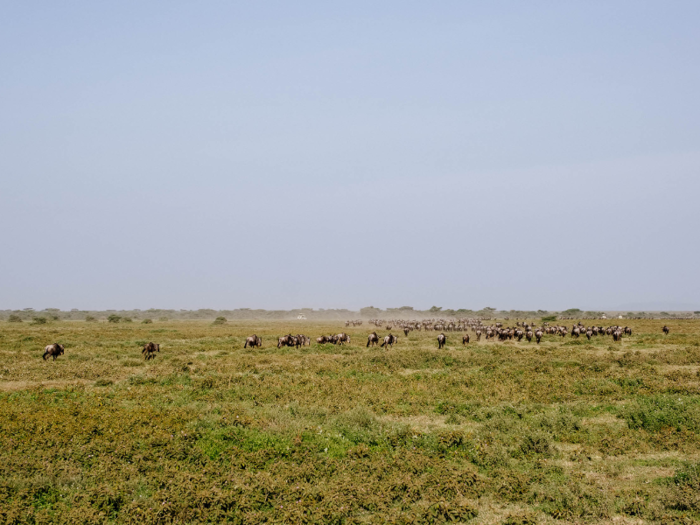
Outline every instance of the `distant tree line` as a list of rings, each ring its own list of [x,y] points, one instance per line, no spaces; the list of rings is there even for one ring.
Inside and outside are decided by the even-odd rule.
[[[485,307],[477,310],[467,309],[444,309],[436,305],[426,310],[418,310],[408,306],[384,309],[368,306],[356,311],[345,309],[321,309],[303,308],[291,310],[268,310],[243,308],[231,310],[200,309],[196,310],[153,309],[143,310],[107,310],[101,311],[73,309],[69,311],[52,308],[37,310],[30,308],[19,310],[0,310],[0,320],[10,322],[28,322],[34,324],[45,324],[61,320],[120,323],[136,322],[147,323],[174,320],[218,320],[217,324],[229,321],[254,319],[275,320],[295,319],[301,315],[308,320],[345,320],[361,318],[388,319],[454,318],[513,319],[537,319],[545,317],[558,319],[599,319],[605,315],[609,318],[616,318],[620,315],[628,319],[675,318],[700,318],[700,311],[690,312],[620,312],[586,311],[575,308],[560,311],[536,310],[499,310],[493,307]]]

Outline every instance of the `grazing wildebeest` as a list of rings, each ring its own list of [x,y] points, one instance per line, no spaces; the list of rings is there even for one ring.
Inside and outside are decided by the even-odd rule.
[[[525,335],[526,338],[529,344],[532,340],[533,336],[533,332],[530,330],[528,330]]]
[[[150,343],[145,344],[143,348],[142,353],[144,356],[145,360],[149,360],[155,357],[155,353],[160,351],[160,345],[152,342],[148,342]]]
[[[290,334],[278,338],[278,343],[277,347],[280,348],[283,346],[295,346],[295,343],[296,344],[294,340],[295,338]]]
[[[593,331],[589,328],[590,329],[586,330],[586,336],[589,341],[593,335]]]
[[[477,339],[477,341],[480,341],[482,334],[482,330],[478,329],[477,329],[475,333],[476,333]]]
[[[321,336],[322,337],[318,337],[316,340],[318,344],[324,344],[328,342],[329,342],[329,338],[326,336]]]
[[[463,345],[468,344],[470,342],[470,338],[469,334],[467,334],[463,336]]]
[[[373,346],[379,343],[379,339],[377,334],[375,333],[377,332],[372,332],[368,337],[367,347]]]
[[[632,330],[631,328],[626,326],[624,329],[624,334],[627,335],[631,336],[632,334]]]
[[[351,337],[344,333],[339,333],[341,334],[337,334],[337,344],[341,345],[344,343],[348,343],[348,345],[351,341],[350,338]]]
[[[64,354],[64,346],[57,343],[45,346],[45,351],[43,355],[43,359],[46,360],[48,356],[52,356],[54,361],[55,361],[57,357]]]
[[[541,329],[537,329],[535,333],[536,343],[539,344],[540,344],[543,334],[542,330]]]
[[[662,329],[665,335],[668,335],[670,331],[669,327],[665,325],[664,326]]]
[[[612,335],[613,337],[613,341],[622,341],[623,332],[619,329],[618,329],[614,331]]]
[[[410,328],[406,327],[404,327],[403,331],[406,337],[407,337],[409,332],[410,332]]]
[[[380,346],[383,347],[390,347],[398,341],[398,337],[395,336],[391,334],[385,336],[383,342]]]
[[[246,339],[246,341],[244,345],[244,348],[251,347],[251,348],[260,347],[260,349],[262,345],[262,341],[260,337],[254,334]]]
[[[438,344],[438,349],[439,349],[443,348],[446,343],[446,338],[444,334],[445,333],[440,333],[437,338]]]

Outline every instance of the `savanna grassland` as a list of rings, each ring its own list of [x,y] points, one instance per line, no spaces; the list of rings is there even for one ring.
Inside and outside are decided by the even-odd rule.
[[[365,348],[369,326],[345,329],[341,323],[279,322],[212,323],[179,321],[148,324],[57,322],[34,326],[27,323],[0,323],[0,522],[5,523],[436,523],[440,522],[499,523],[700,523],[700,321],[670,321],[671,335],[661,334],[662,321],[626,321],[634,334],[615,344],[609,336],[575,340],[548,335],[542,343],[482,341],[462,347],[460,333],[448,333],[447,348],[438,351],[435,332],[412,332],[391,349]],[[276,349],[276,337],[288,333],[316,336],[344,331],[352,336],[352,345]],[[41,360],[45,344],[64,343],[66,352],[54,362]],[[139,348],[149,340],[161,344],[161,351],[152,361],[144,361]],[[244,337],[256,333],[263,338],[263,349],[243,349]]]

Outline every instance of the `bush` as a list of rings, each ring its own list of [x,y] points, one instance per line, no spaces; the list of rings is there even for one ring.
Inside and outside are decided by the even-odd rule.
[[[128,317],[123,317],[125,318],[122,318],[121,322],[125,323],[129,323],[133,322],[132,318]]]
[[[675,485],[682,486],[687,486],[700,492],[700,463],[693,464],[686,464],[682,469],[678,470],[672,480]]]
[[[19,316],[15,314],[11,314],[8,318],[8,322],[18,323],[22,322],[22,320]]]
[[[147,318],[142,321],[142,324],[151,324],[153,321],[151,319]]]
[[[528,457],[532,456],[541,455],[547,456],[551,455],[552,451],[549,437],[542,433],[536,433],[525,436],[521,444],[520,449],[524,456]]]
[[[622,416],[627,422],[630,429],[643,429],[654,432],[666,428],[674,428],[679,431],[685,429],[697,432],[700,428],[700,407],[697,400],[667,395],[659,395],[659,396],[640,398],[637,403],[628,409]]]
[[[47,324],[48,320],[44,317],[38,316],[40,317],[34,317],[31,324],[36,325],[40,325]]]
[[[85,317],[85,321],[88,322],[97,322],[97,320],[94,316],[88,315]]]
[[[111,323],[118,323],[120,322],[122,318],[118,315],[114,314],[112,314],[106,319]]]
[[[550,316],[546,316],[541,318],[541,321],[544,322],[553,322],[557,320],[557,316],[556,315],[552,315]]]
[[[228,320],[224,317],[220,316],[214,320],[212,324],[215,325],[222,325],[226,323],[227,321]]]
[[[336,417],[334,424],[335,429],[346,439],[355,444],[364,443],[370,445],[374,445],[378,444],[381,438],[382,427],[380,423],[370,411],[363,407],[358,407]]]
[[[165,322],[169,320],[169,318],[167,317],[160,317],[158,320],[162,322]]]

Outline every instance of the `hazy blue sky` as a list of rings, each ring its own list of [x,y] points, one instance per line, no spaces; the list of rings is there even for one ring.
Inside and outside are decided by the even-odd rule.
[[[125,2],[2,2],[0,15],[0,308],[260,308],[398,306],[464,308],[590,309],[700,307],[700,1],[633,1],[557,2]]]

